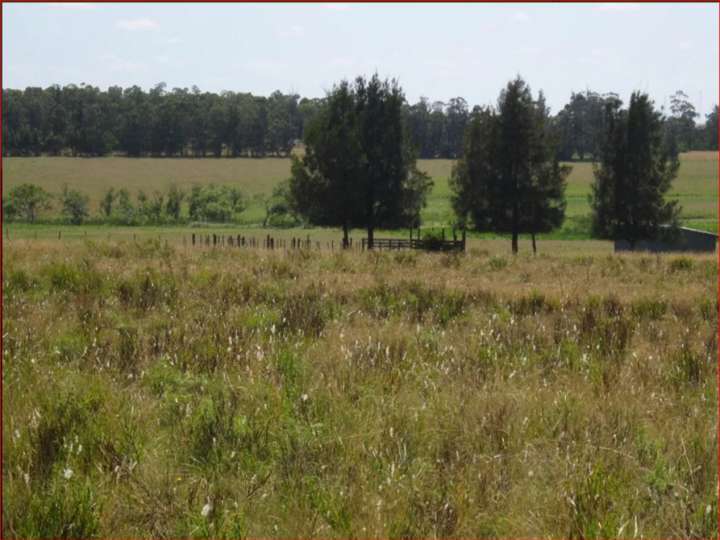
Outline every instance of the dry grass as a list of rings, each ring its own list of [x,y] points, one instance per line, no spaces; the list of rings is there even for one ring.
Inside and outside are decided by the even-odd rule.
[[[15,241],[5,246],[4,287],[3,536],[204,537],[709,537],[717,532],[716,260],[711,256],[621,256],[553,250],[553,256],[513,257],[479,243],[466,255],[195,250],[160,243]]]

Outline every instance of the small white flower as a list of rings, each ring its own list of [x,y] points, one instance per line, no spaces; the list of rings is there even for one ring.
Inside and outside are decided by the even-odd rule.
[[[207,517],[212,509],[212,505],[208,502],[203,507],[201,513],[202,517]]]
[[[706,515],[710,514],[712,510],[711,505],[707,505],[705,511]]]
[[[305,402],[309,399],[308,394],[305,393],[301,395],[301,401]]]
[[[74,474],[72,469],[68,468],[65,468],[63,472],[63,477],[68,480],[72,478],[73,474]]]

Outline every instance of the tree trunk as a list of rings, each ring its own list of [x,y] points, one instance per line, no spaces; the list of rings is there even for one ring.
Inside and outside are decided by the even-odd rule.
[[[532,216],[532,227],[531,225],[532,233],[531,231],[532,243],[533,255],[537,255],[536,243],[535,230],[534,230],[537,223],[537,218],[536,220],[537,212],[537,205],[533,201],[532,211],[533,209]]]
[[[372,184],[368,187],[367,194],[366,209],[367,231],[368,232],[367,245],[368,249],[371,250],[374,248],[374,192]]]
[[[517,203],[514,203],[512,213],[512,253],[517,255],[518,251],[518,218],[519,220],[518,211],[518,207]]]

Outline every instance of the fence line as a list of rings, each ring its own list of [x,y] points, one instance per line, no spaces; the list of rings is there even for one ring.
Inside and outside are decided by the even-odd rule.
[[[353,237],[349,237],[347,247],[341,238],[336,244],[335,240],[312,240],[309,234],[305,237],[277,238],[269,234],[262,237],[211,233],[191,233],[190,235],[182,234],[182,240],[183,246],[187,247],[189,242],[191,247],[208,247],[251,248],[273,250],[336,250],[352,250],[363,251],[369,248],[368,238],[361,238],[359,242],[354,242]],[[391,250],[410,249],[432,251],[465,251],[466,243],[465,231],[462,232],[462,237],[458,240],[453,230],[453,240],[446,240],[443,232],[442,238],[430,238],[420,239],[418,230],[418,237],[414,238],[411,231],[410,238],[373,238],[373,248],[379,250]],[[57,240],[63,239],[62,230],[57,230]],[[10,240],[9,230],[6,226],[5,233],[6,240]],[[133,242],[137,242],[137,234],[132,233]],[[38,239],[37,230],[33,238]],[[111,236],[109,231],[107,235],[108,241]],[[88,231],[83,231],[86,239]],[[161,240],[160,234],[157,239]]]

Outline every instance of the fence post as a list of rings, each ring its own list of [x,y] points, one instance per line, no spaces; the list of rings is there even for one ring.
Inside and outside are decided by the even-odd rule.
[[[465,251],[466,247],[466,230],[463,226],[462,233],[462,250]]]
[[[58,240],[62,239],[61,238],[61,232],[62,231],[58,230]]]

